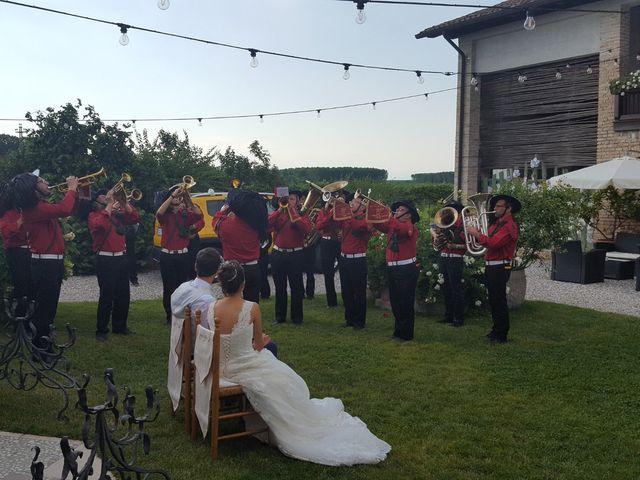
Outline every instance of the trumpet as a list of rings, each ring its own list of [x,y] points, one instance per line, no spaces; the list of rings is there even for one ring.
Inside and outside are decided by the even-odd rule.
[[[132,177],[127,173],[122,173],[121,179],[112,187],[111,191],[115,200],[116,200],[122,205],[129,202],[133,200],[138,201],[142,198],[142,193],[139,189],[135,188],[128,192],[125,187],[124,183],[129,183],[132,181]]]
[[[78,187],[86,187],[94,184],[99,177],[106,177],[106,172],[103,166],[99,171],[96,172],[83,177],[78,177]],[[64,193],[68,191],[68,187],[66,182],[50,186],[49,187],[50,190],[55,190],[59,192]]]
[[[193,204],[189,190],[196,185],[194,178],[190,175],[184,175],[182,180],[183,180],[181,184],[178,184],[178,191],[181,196],[186,208],[192,208]]]

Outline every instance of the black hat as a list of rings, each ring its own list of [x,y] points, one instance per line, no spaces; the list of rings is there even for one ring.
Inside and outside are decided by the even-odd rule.
[[[105,195],[108,193],[106,189],[93,190],[92,188],[91,193],[91,202],[95,202],[100,195]]]
[[[34,207],[38,202],[38,197],[36,193],[36,186],[39,178],[31,173],[23,173],[13,177],[9,184],[10,194],[17,207],[23,209],[29,209]]]
[[[494,212],[497,201],[501,200],[505,200],[511,207],[511,213],[514,214],[518,213],[521,209],[521,202],[517,199],[509,195],[502,194],[498,194],[491,197],[489,201],[489,209]]]
[[[258,232],[261,239],[266,238],[266,233],[268,225],[268,217],[267,208],[264,197],[255,192],[245,190],[238,188],[230,191],[227,195],[227,202],[231,211],[235,214],[251,227]]]
[[[464,207],[459,201],[455,200],[449,202],[444,206],[453,208],[459,213],[461,213]]]
[[[341,190],[339,193],[344,196],[345,201],[348,202],[349,202],[354,199],[355,194],[350,192],[346,190]]]
[[[411,200],[401,200],[396,202],[391,205],[391,210],[394,211],[400,206],[404,206],[410,210],[413,225],[421,219],[413,201]]]

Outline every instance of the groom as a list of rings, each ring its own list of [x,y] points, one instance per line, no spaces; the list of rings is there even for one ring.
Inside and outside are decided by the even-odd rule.
[[[201,311],[201,324],[204,328],[212,329],[213,319],[209,319],[209,307],[217,298],[221,297],[219,289],[214,290],[213,285],[215,277],[223,260],[220,254],[215,248],[208,247],[197,252],[195,264],[196,278],[181,284],[171,295],[171,314],[177,318],[184,318],[184,310],[188,306],[192,312]],[[265,334],[265,348],[271,351],[273,355],[277,357],[277,345]],[[195,315],[193,315],[191,328],[195,339]]]

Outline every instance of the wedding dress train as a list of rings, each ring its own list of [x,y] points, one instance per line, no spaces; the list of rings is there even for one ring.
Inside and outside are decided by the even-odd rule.
[[[220,375],[230,381],[241,385],[248,399],[270,429],[270,439],[285,455],[302,460],[333,466],[377,463],[385,459],[392,447],[371,433],[363,421],[346,413],[341,400],[333,398],[312,399],[305,381],[284,363],[278,360],[267,350],[255,351],[252,345],[253,327],[250,316],[252,302],[245,301],[237,322],[234,326],[231,334],[221,335]],[[214,319],[215,303],[210,306],[209,318]]]

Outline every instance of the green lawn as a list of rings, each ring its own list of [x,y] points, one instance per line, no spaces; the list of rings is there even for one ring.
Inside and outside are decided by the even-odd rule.
[[[531,301],[512,313],[512,342],[502,346],[491,346],[483,340],[491,322],[488,315],[469,318],[466,328],[458,329],[435,323],[436,318],[419,316],[416,321],[416,341],[401,345],[390,340],[393,319],[390,314],[370,307],[367,328],[361,331],[340,329],[342,309],[325,309],[323,297],[305,303],[305,325],[298,329],[289,324],[270,328],[274,301],[263,304],[266,329],[280,346],[280,357],[306,379],[313,397],[334,396],[342,399],[348,411],[364,420],[372,431],[392,445],[391,455],[381,465],[346,468],[325,467],[286,458],[275,449],[250,440],[225,443],[218,461],[210,461],[207,442],[190,443],[183,431],[181,409],[175,418],[170,417],[165,384],[169,330],[165,325],[160,301],[135,302],[131,307],[130,326],[139,334],[129,338],[112,338],[104,344],[94,341],[95,304],[66,304],[59,306],[59,329],[65,321],[77,328],[78,342],[69,352],[73,373],[79,378],[86,371],[94,378],[89,396],[91,405],[104,402],[102,371],[107,367],[115,368],[117,386],[128,386],[141,397],[147,384],[158,386],[164,407],[158,420],[148,428],[152,441],[151,455],[143,460],[146,465],[167,469],[175,479],[305,478],[392,479],[557,479],[561,478],[626,479],[637,478],[640,472],[640,376],[638,365],[640,346],[639,318]],[[79,438],[83,416],[70,408],[70,423],[55,421],[60,394],[41,388],[24,394],[0,383],[0,430]]]

